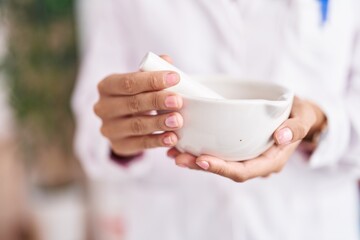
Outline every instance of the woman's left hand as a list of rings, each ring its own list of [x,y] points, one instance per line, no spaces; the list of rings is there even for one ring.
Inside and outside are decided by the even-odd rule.
[[[168,151],[168,156],[174,158],[177,165],[183,167],[210,172],[229,178],[236,182],[243,182],[256,177],[267,177],[273,173],[277,173],[281,171],[291,156],[304,138],[311,138],[316,134],[321,131],[323,127],[326,123],[326,119],[325,115],[317,105],[311,102],[295,97],[291,113],[290,118],[283,123],[274,133],[275,144],[269,149],[258,157],[244,161],[228,161],[207,155],[203,155],[196,157],[187,153],[180,153],[177,149],[173,148]]]

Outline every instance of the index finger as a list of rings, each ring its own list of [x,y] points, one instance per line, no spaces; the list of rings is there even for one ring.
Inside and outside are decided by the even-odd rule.
[[[113,74],[106,78],[98,84],[98,89],[100,94],[105,95],[117,95],[115,96],[124,95],[133,95],[144,92],[157,91],[165,89],[175,85],[179,82],[180,78],[176,72],[166,71],[157,71],[155,72],[138,72],[123,74]]]

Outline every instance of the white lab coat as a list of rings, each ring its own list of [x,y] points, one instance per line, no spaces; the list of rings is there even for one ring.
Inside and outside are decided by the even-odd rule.
[[[75,148],[90,178],[117,185],[124,208],[116,214],[123,217],[126,224],[126,239],[246,239],[265,240],[341,239],[352,240],[358,239],[358,207],[357,178],[359,174],[360,152],[359,148],[360,124],[360,45],[359,0],[330,1],[328,21],[321,25],[319,0],[171,0],[130,0],[82,0],[79,5],[79,21],[82,28],[82,65],[73,100],[73,108],[77,123]],[[327,114],[329,126],[317,149],[310,158],[297,151],[282,172],[265,179],[261,178],[242,183],[235,183],[227,179],[207,173],[178,168],[171,159],[165,157],[166,149],[147,150],[143,156],[125,169],[109,160],[109,142],[99,133],[101,122],[94,114],[92,108],[98,97],[96,84],[109,73],[122,73],[136,70],[143,55],[150,50],[160,54],[165,53],[172,56],[177,66],[189,74],[229,74],[248,79],[276,82],[292,87],[298,95],[312,100],[319,104]]]

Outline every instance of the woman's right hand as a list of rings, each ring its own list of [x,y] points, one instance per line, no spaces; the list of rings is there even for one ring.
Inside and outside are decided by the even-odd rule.
[[[100,97],[94,108],[96,115],[100,117],[102,121],[101,133],[110,140],[113,152],[121,156],[130,156],[135,155],[148,148],[165,147],[171,147],[176,145],[178,138],[174,131],[182,127],[183,123],[183,118],[177,111],[182,108],[183,103],[182,98],[175,93],[163,90],[177,84],[180,81],[178,73],[167,71],[159,72],[139,72],[124,74],[115,74],[108,77],[101,81],[98,85],[98,89]],[[147,114],[154,110],[164,110],[168,113],[154,115]],[[153,134],[160,131],[164,132],[159,134]]]

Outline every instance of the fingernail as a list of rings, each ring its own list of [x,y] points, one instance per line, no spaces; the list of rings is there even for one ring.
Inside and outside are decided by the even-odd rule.
[[[173,136],[168,136],[163,139],[164,144],[170,146],[174,145],[174,144],[176,140]]]
[[[165,124],[166,126],[171,128],[175,128],[179,126],[177,117],[174,115],[167,117],[166,121],[165,119]]]
[[[182,168],[188,168],[186,165],[182,164],[178,164],[176,165]]]
[[[293,134],[291,130],[288,128],[284,128],[280,130],[279,130],[277,134],[277,140],[278,144],[285,144],[290,143],[293,138]]]
[[[165,106],[169,108],[177,108],[179,106],[178,101],[178,97],[176,96],[167,96],[165,100]]]
[[[209,168],[209,163],[205,161],[200,161],[195,163],[201,168],[205,170],[208,170]]]
[[[168,73],[166,76],[166,82],[167,86],[170,86],[168,87],[175,85],[177,82],[178,84],[179,78],[178,74],[174,73]]]

